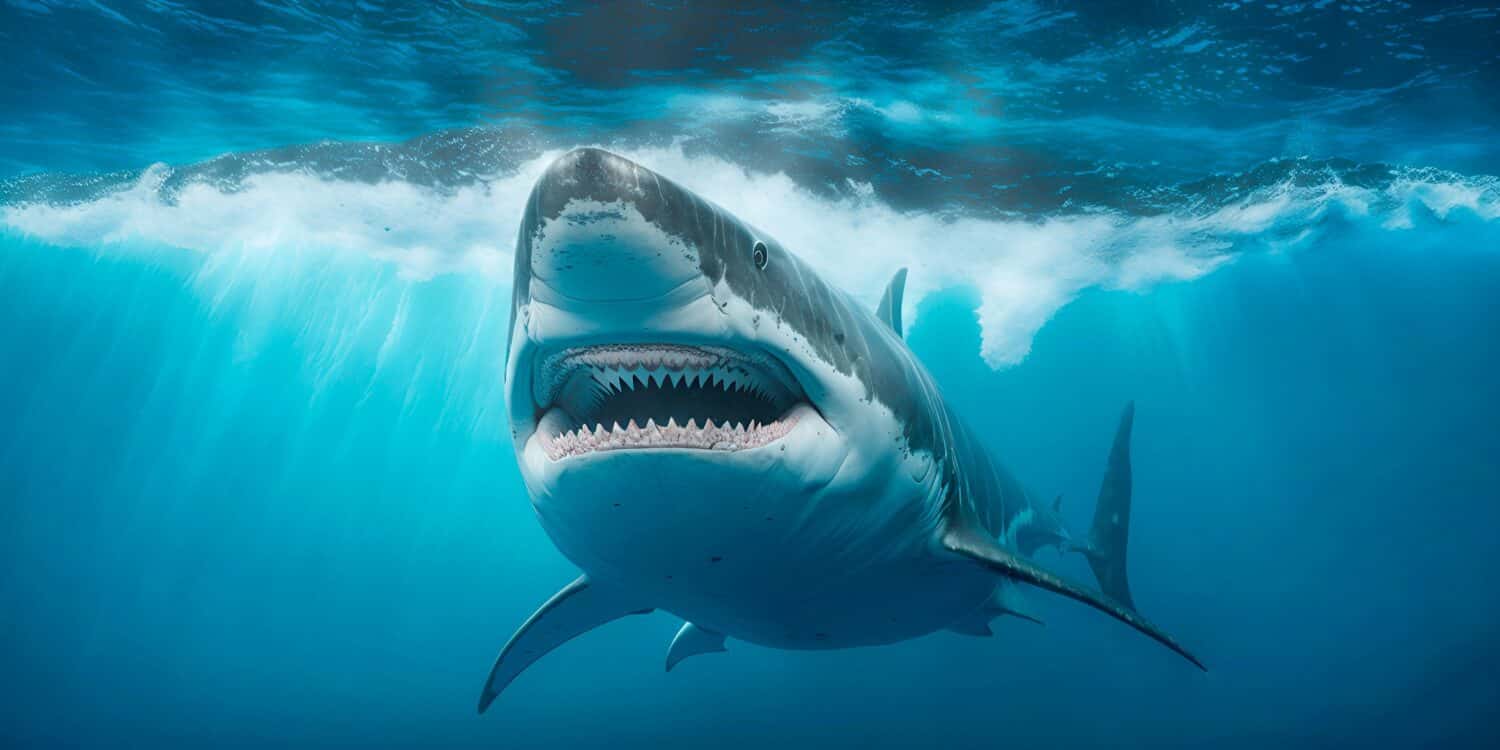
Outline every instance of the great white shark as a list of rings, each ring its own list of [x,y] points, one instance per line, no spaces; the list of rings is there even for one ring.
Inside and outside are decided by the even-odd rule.
[[[1129,445],[1134,408],[1127,405],[1116,432],[1091,528],[1082,537],[1069,531],[1053,502],[1039,501],[989,454],[902,339],[901,315],[905,270],[898,272],[873,312],[831,285],[768,234],[659,174],[608,151],[582,147],[557,158],[535,185],[525,207],[516,247],[505,395],[518,462],[538,520],[560,551],[582,571],[520,626],[500,653],[478,700],[480,713],[530,664],[565,641],[621,617],[661,609],[685,621],[666,649],[667,670],[689,656],[724,650],[727,638],[783,649],[830,649],[889,644],[944,629],[989,636],[991,620],[1006,613],[1027,617],[1017,590],[1026,585],[1076,599],[1125,623],[1203,668],[1198,658],[1135,610],[1125,570],[1131,495]],[[1098,582],[1097,590],[1074,583],[1030,561],[1047,546],[1085,556]]]

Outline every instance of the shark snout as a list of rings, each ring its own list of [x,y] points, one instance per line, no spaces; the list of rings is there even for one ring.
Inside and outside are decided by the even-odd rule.
[[[534,187],[520,242],[528,246],[532,281],[544,284],[555,294],[568,299],[587,301],[643,300],[663,296],[703,276],[698,248],[681,222],[685,211],[693,208],[691,196],[671,182],[625,158],[594,148],[581,148],[558,157]]]

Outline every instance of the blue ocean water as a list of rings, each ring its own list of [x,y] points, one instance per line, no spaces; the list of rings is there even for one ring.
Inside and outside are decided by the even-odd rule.
[[[1059,747],[1474,747],[1500,739],[1500,590],[1490,576],[1500,524],[1500,309],[1499,10],[1465,4],[1314,2],[1148,3],[1114,9],[1035,1],[922,5],[614,3],[140,3],[8,1],[0,7],[0,592],[0,745],[22,746],[988,747],[1007,743]],[[1130,573],[1138,605],[1208,662],[1201,674],[1129,630],[1071,602],[1031,597],[1049,625],[1001,621],[988,641],[943,633],[884,648],[790,653],[740,643],[664,674],[661,660],[678,623],[661,614],[618,621],[549,654],[480,718],[473,705],[497,648],[538,604],[577,574],[536,524],[514,463],[502,401],[512,242],[529,184],[556,153],[589,143],[620,151],[747,217],[871,305],[895,268],[910,266],[909,342],[988,443],[1036,492],[1062,494],[1068,521],[1086,528],[1120,405],[1137,401]],[[1046,560],[1086,580],[1077,559]]]

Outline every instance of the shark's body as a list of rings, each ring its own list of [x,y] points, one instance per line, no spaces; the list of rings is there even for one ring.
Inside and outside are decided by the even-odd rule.
[[[790,650],[840,648],[897,642],[942,629],[987,636],[991,618],[1019,613],[1014,590],[1022,583],[1064,594],[1110,613],[1197,663],[1191,655],[1134,611],[1123,567],[1130,502],[1128,407],[1117,434],[1093,527],[1085,540],[1071,536],[1051,503],[1039,502],[984,450],[901,339],[901,271],[874,313],[829,285],[767,235],[654,172],[598,149],[579,149],[562,156],[538,182],[528,202],[517,245],[507,391],[518,458],[539,519],[560,550],[585,572],[523,624],[502,652],[480,697],[481,712],[520,671],[556,645],[619,616],[661,609],[686,621],[668,649],[667,668],[689,655],[722,649],[726,637]],[[1067,583],[1026,560],[1046,545],[1086,554],[1100,582],[1100,593]]]

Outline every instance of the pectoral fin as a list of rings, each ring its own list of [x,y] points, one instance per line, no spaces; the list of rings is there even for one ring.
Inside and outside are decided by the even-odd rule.
[[[670,644],[666,660],[666,671],[670,672],[676,664],[689,657],[700,654],[727,651],[724,645],[725,635],[698,626],[689,622],[683,625]]]
[[[1097,592],[1089,590],[1061,578],[1016,555],[982,533],[962,527],[948,529],[942,539],[944,547],[954,553],[977,563],[999,574],[1079,601],[1097,609],[1127,624],[1182,656],[1201,669],[1207,670],[1202,663],[1169,635],[1131,609]]]
[[[512,636],[500,653],[485,684],[478,705],[478,713],[483,713],[506,686],[528,666],[561,644],[598,626],[630,614],[643,614],[652,611],[629,604],[619,597],[591,585],[586,577],[580,577],[557,593],[528,618]]]

